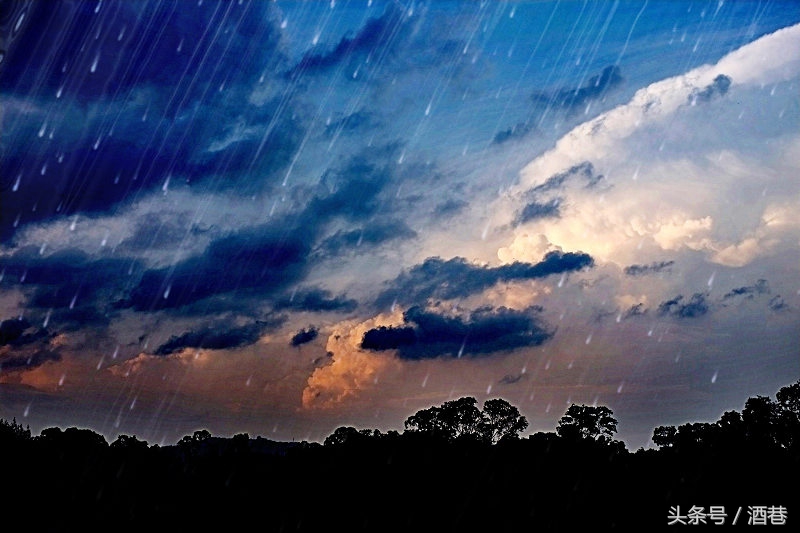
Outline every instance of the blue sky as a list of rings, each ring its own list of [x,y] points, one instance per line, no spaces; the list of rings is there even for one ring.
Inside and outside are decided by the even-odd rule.
[[[755,394],[772,394],[800,374],[800,192],[799,5],[792,2],[136,2],[105,1],[21,7],[0,73],[2,161],[0,165],[0,416],[41,427],[88,426],[110,437],[126,432],[154,442],[171,442],[200,427],[221,435],[245,432],[281,439],[321,440],[341,425],[397,430],[415,410],[461,396],[502,397],[519,407],[535,431],[550,431],[571,402],[608,404],[619,418],[619,436],[632,446],[646,446],[654,426],[717,418]]]

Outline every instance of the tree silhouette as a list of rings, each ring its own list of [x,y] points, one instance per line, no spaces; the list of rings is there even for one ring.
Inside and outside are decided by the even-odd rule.
[[[613,416],[613,412],[606,406],[589,406],[572,404],[561,418],[556,429],[557,434],[563,438],[573,440],[585,439],[603,442],[611,442],[617,430],[617,421]]]
[[[476,399],[472,397],[463,397],[456,400],[447,401],[440,407],[435,406],[428,409],[421,410],[407,419],[404,423],[406,430],[424,432],[452,440],[468,436],[483,439],[484,435],[482,423],[483,419],[482,414],[476,405]]]
[[[483,411],[483,422],[485,438],[492,443],[496,443],[503,439],[512,438],[517,438],[519,434],[528,427],[528,423],[525,417],[521,415],[518,409],[503,399],[491,399],[484,402]]]
[[[484,402],[483,410],[478,409],[476,399],[472,397],[463,397],[456,400],[447,401],[439,407],[435,406],[427,409],[420,410],[405,421],[405,428],[410,431],[422,432],[441,437],[450,441],[467,438],[494,444],[504,438],[514,438],[529,425],[527,421],[520,413],[518,409],[502,399],[491,399]]]

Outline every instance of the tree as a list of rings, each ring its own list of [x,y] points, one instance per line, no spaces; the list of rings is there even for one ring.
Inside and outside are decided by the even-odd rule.
[[[505,438],[515,438],[528,427],[528,422],[515,406],[502,399],[491,399],[484,402],[483,410],[478,408],[476,399],[472,397],[463,397],[456,400],[448,401],[441,405],[420,410],[405,421],[406,430],[426,433],[439,436],[450,441],[463,438],[469,438],[489,443],[496,443]]]
[[[528,423],[525,417],[521,415],[518,409],[503,399],[491,399],[484,402],[483,411],[483,424],[485,439],[492,443],[496,443],[505,438],[517,438],[519,434],[528,427]]]
[[[657,426],[654,430],[652,438],[653,443],[660,447],[665,447],[669,448],[674,447],[677,442],[677,428],[674,426]]]
[[[580,440],[585,439],[603,442],[611,442],[617,430],[617,421],[613,416],[613,412],[606,406],[589,406],[572,404],[558,422],[556,432],[560,437],[572,440]]]
[[[8,422],[7,420],[0,419],[0,441],[10,440],[23,441],[31,438],[30,427],[25,428],[20,424],[17,423],[16,418],[13,418],[12,422]]]
[[[140,440],[135,436],[131,436],[123,434],[120,434],[115,441],[110,444],[110,449],[125,451],[142,451],[148,449],[148,442]]]
[[[769,398],[769,397],[759,395],[747,399],[742,414],[742,418],[746,437],[751,443],[763,446],[769,446],[777,443],[777,434],[778,424],[780,417],[780,410],[779,405]]]
[[[326,446],[342,445],[342,444],[355,442],[364,437],[356,428],[349,426],[337,427],[333,433],[326,438],[323,443]]]
[[[440,436],[449,440],[454,440],[466,436],[476,437],[482,439],[484,435],[483,415],[476,405],[477,401],[472,397],[462,397],[462,398],[445,402],[441,407],[433,407],[419,411],[407,419],[404,423],[406,430],[424,432]]]

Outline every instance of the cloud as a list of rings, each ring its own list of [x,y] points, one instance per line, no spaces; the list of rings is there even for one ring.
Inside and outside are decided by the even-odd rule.
[[[277,76],[286,61],[276,7],[270,2],[229,3],[212,0],[188,10],[173,1],[135,4],[108,2],[98,14],[87,5],[55,0],[47,11],[40,9],[22,39],[32,41],[28,51],[7,57],[1,88],[18,105],[4,106],[4,150],[0,172],[14,202],[0,219],[0,239],[7,240],[17,228],[56,214],[99,213],[148,191],[186,186],[208,190],[228,190],[244,196],[269,188],[294,155],[305,132],[301,114],[290,97],[274,95],[255,102],[249,97],[263,75]],[[82,39],[92,33],[96,39]],[[52,194],[40,194],[44,187]],[[251,179],[254,172],[262,179]]]
[[[405,12],[398,6],[390,2],[381,16],[368,19],[362,28],[352,35],[346,35],[331,49],[326,51],[321,45],[315,49],[305,53],[301,60],[288,71],[288,76],[294,78],[299,76],[323,72],[344,62],[351,60],[355,57],[366,56],[374,52],[391,53],[392,43],[397,40],[402,30],[402,26],[405,20]]]
[[[770,294],[770,289],[767,280],[763,279],[758,279],[754,285],[735,288],[725,294],[722,298],[724,300],[728,300],[732,298],[740,296],[751,299],[756,295],[765,294]]]
[[[324,258],[335,257],[344,253],[352,252],[359,248],[375,247],[384,243],[396,240],[407,240],[416,237],[417,233],[410,228],[405,222],[398,220],[390,220],[388,221],[377,221],[358,229],[344,231],[340,230],[323,240],[316,252]]]
[[[465,297],[482,291],[500,282],[537,279],[556,274],[578,271],[593,266],[593,260],[589,255],[582,253],[563,253],[551,250],[540,262],[534,264],[518,262],[494,267],[472,264],[462,257],[456,257],[446,261],[438,257],[431,257],[407,271],[400,274],[378,298],[378,305],[392,302],[413,304],[431,298],[451,299]]]
[[[331,292],[327,290],[318,288],[303,288],[291,292],[289,295],[276,300],[273,306],[275,310],[288,310],[306,312],[319,312],[330,311],[351,312],[359,305],[355,299],[348,299],[343,295],[333,296]]]
[[[160,309],[177,308],[217,295],[246,290],[248,294],[268,295],[284,289],[301,278],[307,267],[306,262],[310,237],[304,229],[288,227],[281,229],[271,225],[247,228],[212,242],[204,254],[186,259],[170,267],[147,270],[122,306],[141,311],[152,311]]]
[[[296,347],[301,345],[312,341],[318,337],[319,331],[317,327],[310,326],[310,327],[302,329],[292,336],[290,341],[290,345]]]
[[[60,353],[46,349],[39,349],[28,355],[24,355],[7,357],[0,359],[0,369],[7,370],[24,370],[36,368],[49,361],[60,361],[62,357]]]
[[[475,356],[527,346],[538,346],[553,336],[553,331],[540,319],[541,308],[531,307],[521,312],[503,307],[497,308],[487,307],[479,308],[465,316],[447,315],[434,311],[427,311],[418,306],[413,306],[403,314],[404,326],[383,326],[366,331],[361,342],[361,348],[376,351],[395,350],[399,358],[406,359],[431,359],[445,356],[450,357]]]
[[[713,81],[702,89],[693,91],[690,97],[690,101],[691,105],[707,102],[713,98],[725,95],[728,91],[732,83],[731,77],[721,74],[716,76]]]
[[[618,66],[611,65],[604,68],[600,74],[590,77],[588,81],[580,87],[567,89],[561,89],[552,94],[538,92],[533,94],[532,98],[536,103],[560,108],[572,111],[585,108],[590,101],[603,98],[607,92],[621,84],[624,79]]]
[[[326,349],[330,357],[330,363],[315,369],[309,378],[302,394],[302,406],[306,409],[326,409],[335,407],[345,401],[355,399],[361,394],[376,386],[382,375],[398,366],[393,359],[359,347],[365,332],[374,328],[398,323],[401,318],[398,312],[393,314],[381,314],[365,321],[345,321],[334,326],[327,340]]]
[[[660,273],[665,271],[669,271],[675,262],[671,260],[667,261],[663,261],[653,262],[647,265],[636,264],[627,266],[623,269],[626,275],[635,277],[647,275],[655,273]]]
[[[797,172],[798,160],[791,155],[797,143],[796,109],[788,100],[798,69],[797,54],[771,55],[781,46],[797,43],[798,28],[783,29],[734,51],[715,65],[706,65],[643,87],[627,102],[573,128],[556,142],[555,147],[532,160],[521,172],[519,183],[505,191],[494,206],[493,227],[512,227],[526,205],[560,199],[559,217],[533,218],[516,227],[515,241],[497,251],[504,261],[531,259],[540,249],[529,250],[531,236],[541,236],[546,246],[567,251],[581,250],[601,262],[610,261],[621,265],[642,263],[641,256],[662,256],[664,251],[683,254],[697,253],[715,264],[740,267],[779,252],[798,240],[797,217],[789,215],[788,204],[797,205],[797,186],[784,178]],[[602,189],[588,190],[562,176],[588,161],[604,176]],[[705,105],[689,105],[693,95],[713,95]]]
[[[215,350],[240,347],[257,342],[265,331],[273,329],[283,323],[283,319],[278,317],[267,321],[257,321],[243,326],[233,327],[226,324],[218,324],[190,331],[177,336],[171,336],[168,341],[159,346],[153,353],[157,355],[167,355],[184,350],[186,348],[193,348]]]
[[[704,315],[710,311],[710,306],[707,293],[695,293],[685,302],[683,295],[679,295],[674,298],[660,303],[658,307],[658,314],[661,316],[670,316],[678,318],[697,318]]]
[[[559,206],[562,200],[558,199],[554,199],[545,203],[533,202],[526,204],[518,213],[515,222],[517,225],[526,223],[526,222],[537,219],[553,217],[558,217],[560,213]]]
[[[17,319],[7,319],[0,322],[0,346],[12,343],[16,341],[22,337],[25,330],[31,327],[31,325],[25,318],[19,318]]]
[[[534,129],[532,124],[528,122],[520,122],[514,126],[506,129],[495,134],[492,141],[495,144],[502,144],[509,141],[523,138],[529,134]]]

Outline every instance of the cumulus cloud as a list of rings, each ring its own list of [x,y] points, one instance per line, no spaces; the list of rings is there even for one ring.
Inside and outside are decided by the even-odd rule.
[[[800,238],[800,229],[795,216],[771,216],[788,212],[778,206],[797,205],[797,183],[790,185],[785,176],[798,172],[800,161],[789,155],[796,142],[796,106],[788,105],[789,82],[800,74],[800,59],[794,52],[759,64],[755,59],[780,44],[796,41],[798,28],[787,28],[742,48],[715,65],[706,65],[679,76],[656,82],[638,91],[630,101],[582,124],[561,138],[553,149],[534,159],[520,174],[520,181],[497,201],[493,223],[495,227],[516,226],[513,241],[497,250],[502,261],[529,260],[544,248],[586,252],[599,261],[613,261],[620,265],[640,264],[642,254],[698,252],[710,262],[739,268],[783,249]],[[590,191],[567,177],[589,162],[595,175],[603,175],[603,187]],[[772,97],[764,99],[765,84],[773,84]],[[690,98],[708,100],[701,106],[689,105]],[[752,109],[759,109],[758,114],[743,118]],[[743,65],[754,69],[745,76]],[[764,145],[764,137],[771,139],[772,146]]]
[[[348,399],[355,398],[362,392],[375,386],[383,374],[393,368],[397,368],[397,363],[390,358],[361,348],[361,342],[366,332],[377,327],[394,325],[401,321],[401,316],[399,312],[392,314],[382,314],[362,322],[356,321],[346,321],[335,326],[329,336],[325,347],[332,359],[329,363],[314,370],[308,380],[302,395],[302,406],[307,409],[335,407]]]

